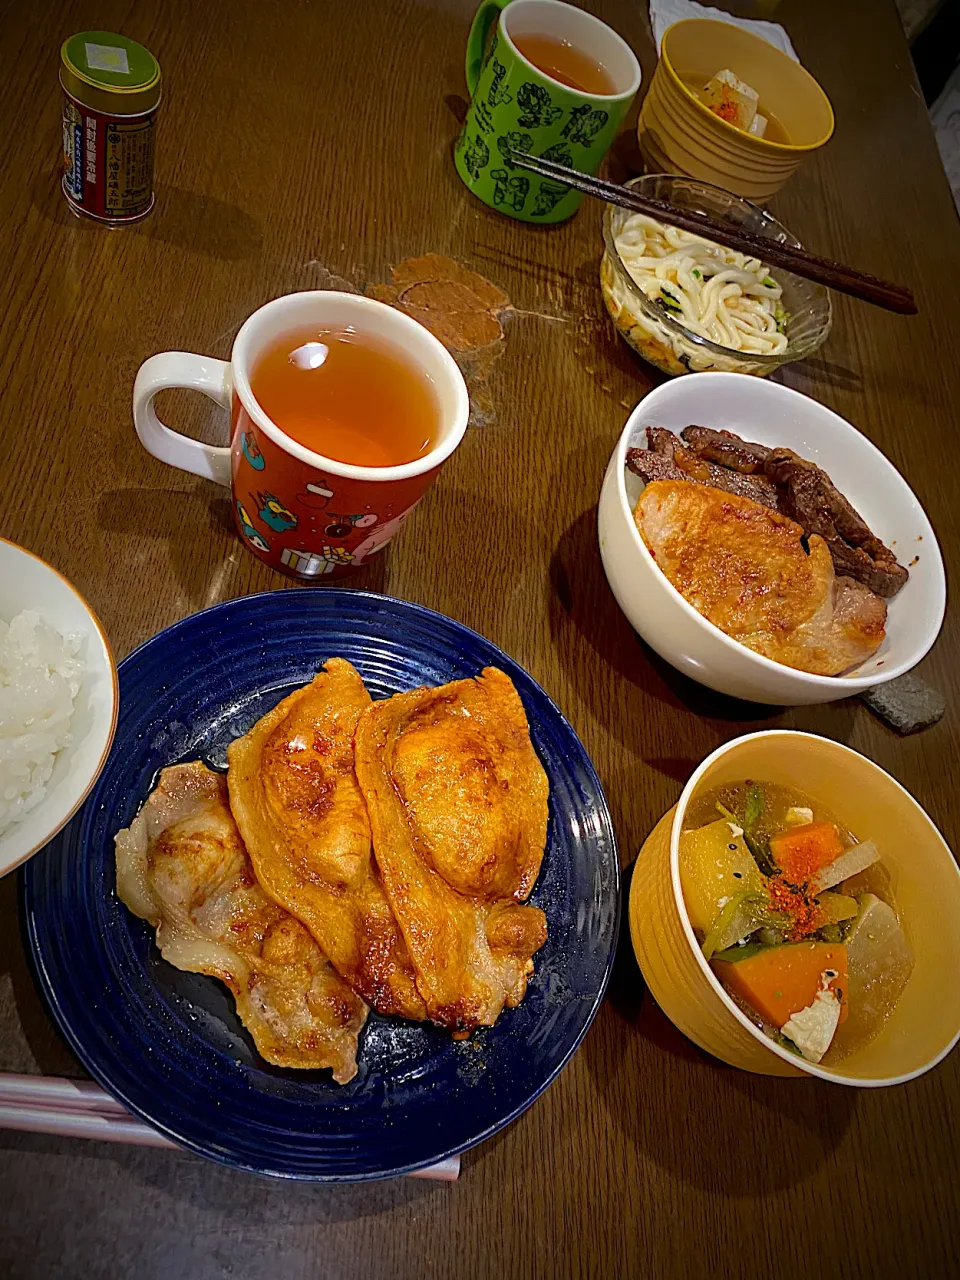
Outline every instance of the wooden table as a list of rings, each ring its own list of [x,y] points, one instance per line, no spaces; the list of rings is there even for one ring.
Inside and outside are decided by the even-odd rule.
[[[650,373],[618,342],[604,319],[597,289],[600,209],[589,202],[569,225],[539,232],[490,212],[461,187],[449,157],[464,96],[462,57],[473,0],[356,0],[348,4],[240,0],[136,6],[104,0],[95,11],[79,3],[4,6],[0,228],[6,294],[0,312],[0,532],[52,560],[93,603],[120,657],[153,632],[198,609],[247,592],[290,585],[243,550],[232,529],[225,492],[154,462],[135,440],[129,404],[136,367],[150,353],[171,347],[226,355],[239,322],[270,296],[343,278],[356,287],[387,279],[391,263],[431,250],[452,255],[501,284],[517,308],[492,383],[496,422],[473,430],[401,538],[354,581],[449,613],[500,643],[548,689],[582,736],[608,793],[625,867],[696,763],[724,739],[759,726],[795,726],[840,739],[880,762],[916,794],[954,845],[960,843],[957,782],[960,632],[954,611],[922,673],[948,696],[948,714],[935,728],[902,741],[855,701],[777,714],[724,699],[687,682],[643,647],[619,612],[600,571],[594,513],[603,468],[629,409],[650,385]],[[506,1132],[466,1156],[459,1185],[410,1182],[328,1188],[268,1184],[182,1154],[0,1132],[0,1272],[18,1276],[291,1276],[946,1275],[957,1262],[960,1053],[914,1085],[874,1093],[740,1074],[698,1054],[657,1010],[625,945],[606,1001],[580,1053],[544,1098]],[[857,424],[901,469],[927,509],[955,572],[960,546],[955,466],[960,375],[960,231],[892,0],[788,0],[772,9],[837,107],[837,135],[776,200],[774,208],[811,246],[913,285],[922,315],[904,320],[837,298],[834,332],[820,358],[783,376]],[[138,228],[112,233],[72,218],[58,189],[57,47],[67,34],[95,23],[139,39],[158,55],[165,77],[155,214]],[[0,882],[0,1068],[79,1075],[38,1000],[18,938],[15,876]],[[648,80],[655,60],[642,0],[585,0],[637,48]],[[197,435],[222,440],[221,414],[199,397],[172,397],[160,408]]]

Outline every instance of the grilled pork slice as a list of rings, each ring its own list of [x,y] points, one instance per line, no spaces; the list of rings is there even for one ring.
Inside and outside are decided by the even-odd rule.
[[[830,554],[822,538],[812,535],[805,550],[803,529],[793,521],[745,498],[687,481],[651,481],[640,496],[634,515],[638,530],[662,571],[694,608],[732,638],[767,657],[791,667],[821,675],[836,676],[869,658],[883,641],[886,603],[859,582],[835,574]]]
[[[198,761],[164,768],[155,788],[130,826],[116,834],[117,894],[127,907],[155,927],[157,944],[165,960],[182,970],[210,975],[224,983],[234,994],[238,1015],[251,1034],[261,1056],[279,1066],[306,1069],[332,1068],[334,1079],[344,1083],[355,1076],[358,1035],[368,1009],[339,976],[308,931],[265,894],[258,883],[228,805],[226,780]]]

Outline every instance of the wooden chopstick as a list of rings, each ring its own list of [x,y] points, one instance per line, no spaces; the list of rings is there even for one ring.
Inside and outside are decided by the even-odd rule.
[[[660,200],[639,195],[629,188],[593,177],[509,147],[505,159],[518,167],[565,184],[602,200],[643,214],[761,260],[769,265],[782,268],[804,278],[898,314],[913,316],[918,310],[912,291],[904,287],[788,244],[761,236],[703,214],[682,209]]]

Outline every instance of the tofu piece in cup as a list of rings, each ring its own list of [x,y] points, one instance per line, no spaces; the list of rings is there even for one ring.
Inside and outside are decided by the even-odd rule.
[[[723,69],[714,75],[703,88],[700,98],[708,108],[727,122],[746,132],[750,132],[757,136],[763,136],[766,124],[765,117],[759,116],[762,126],[753,127],[758,114],[758,94],[754,89],[741,80],[730,69]]]

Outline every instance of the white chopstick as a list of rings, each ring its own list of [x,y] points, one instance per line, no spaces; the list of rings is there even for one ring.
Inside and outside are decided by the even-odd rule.
[[[74,1112],[96,1112],[130,1117],[121,1103],[92,1081],[29,1075],[0,1074],[0,1105],[14,1105],[21,1104]]]
[[[0,1128],[76,1137],[146,1146],[170,1148],[176,1146],[151,1127],[129,1117],[91,1111],[59,1111],[53,1107],[0,1104]]]
[[[93,1081],[75,1081],[61,1078],[0,1073],[0,1128],[174,1149],[178,1146],[148,1125],[136,1119],[115,1099]],[[408,1175],[412,1177],[449,1181],[457,1180],[460,1169],[460,1156],[452,1156],[434,1165]]]

